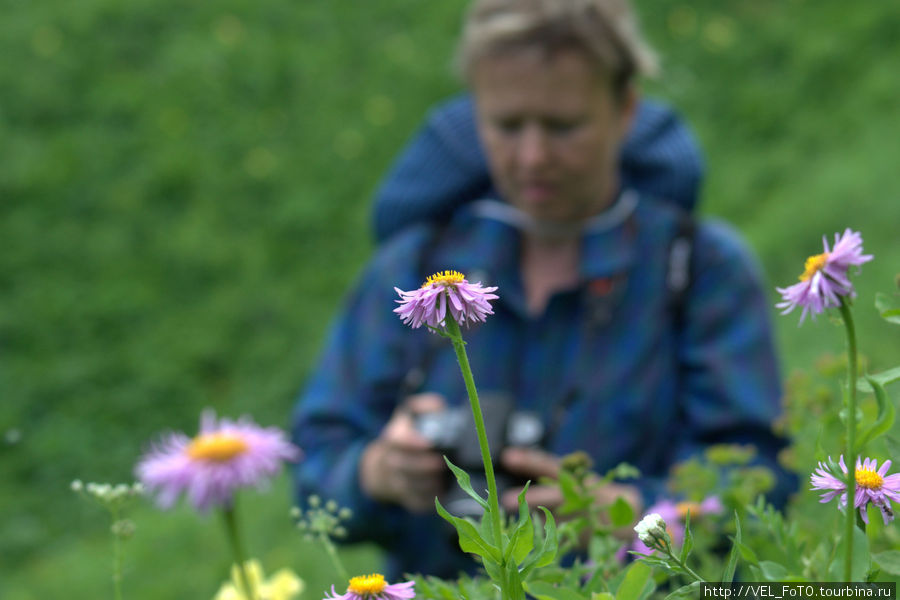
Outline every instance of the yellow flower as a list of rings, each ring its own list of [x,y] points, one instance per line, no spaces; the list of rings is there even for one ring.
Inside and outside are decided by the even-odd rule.
[[[280,570],[273,575],[269,579],[265,579],[260,562],[252,558],[244,564],[250,586],[255,592],[256,596],[255,600],[291,600],[300,595],[304,587],[304,582],[292,570],[285,568]],[[231,581],[223,583],[213,600],[248,600],[244,594],[240,581],[240,574],[237,566],[233,564],[231,572]]]

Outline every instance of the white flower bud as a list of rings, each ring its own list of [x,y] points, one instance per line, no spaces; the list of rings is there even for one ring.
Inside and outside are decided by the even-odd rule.
[[[658,541],[667,539],[666,523],[658,513],[652,513],[647,515],[636,525],[634,529],[641,541],[649,547],[653,547]]]
[[[71,482],[70,486],[72,491],[75,492],[80,492],[83,490],[84,486],[81,480],[77,479]]]

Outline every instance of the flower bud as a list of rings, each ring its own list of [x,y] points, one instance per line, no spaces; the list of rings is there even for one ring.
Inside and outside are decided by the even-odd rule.
[[[652,513],[647,515],[636,525],[634,529],[637,534],[639,539],[648,547],[657,548],[661,542],[668,542],[669,538],[666,529],[666,524],[662,517],[657,513]]]

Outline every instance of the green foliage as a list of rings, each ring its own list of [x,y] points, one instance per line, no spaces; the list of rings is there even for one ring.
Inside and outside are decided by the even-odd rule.
[[[858,453],[862,452],[868,443],[873,441],[890,431],[894,423],[895,413],[894,403],[889,399],[883,386],[876,380],[872,377],[866,377],[867,381],[874,394],[877,404],[877,414],[874,422],[856,437],[856,448]]]
[[[201,408],[209,405],[225,415],[253,414],[259,422],[287,426],[291,404],[315,360],[331,315],[371,249],[367,221],[369,199],[380,175],[431,104],[459,88],[447,68],[464,2],[373,1],[184,3],[46,0],[32,3],[4,2],[0,36],[0,283],[0,593],[4,599],[102,597],[108,590],[108,535],[104,519],[74,502],[67,487],[72,479],[128,481],[135,460],[154,434],[165,429],[192,431]],[[729,219],[748,237],[772,285],[794,281],[805,256],[819,252],[819,237],[849,226],[862,231],[875,258],[858,281],[859,297],[869,298],[895,280],[900,254],[890,223],[900,222],[900,205],[891,194],[900,124],[895,67],[900,61],[900,16],[891,2],[858,6],[838,0],[780,2],[775,0],[637,0],[650,38],[664,55],[664,77],[646,86],[649,93],[673,102],[694,126],[709,163],[702,212]],[[210,597],[229,569],[217,525],[182,508],[167,514],[142,506],[131,515],[138,528],[126,551],[124,587],[128,598]],[[284,534],[291,491],[285,478],[268,496],[248,495],[249,549],[265,549],[265,567],[291,566],[306,579],[311,598],[336,583],[320,551]],[[838,419],[820,411],[825,402],[819,375],[813,375],[782,425],[802,441],[786,459],[805,470],[817,459],[816,439],[833,448],[841,437]],[[792,317],[776,321],[785,368],[810,364],[835,338],[829,323],[798,329]],[[881,334],[894,303],[873,311],[857,306],[859,336],[877,374],[895,373],[882,361],[900,354],[900,336]],[[834,510],[812,499],[799,501],[793,513],[810,529],[828,524]],[[368,548],[346,555],[357,570],[372,570],[378,557]],[[897,426],[869,446],[896,456]],[[877,415],[876,399],[863,397],[863,416]],[[887,543],[900,544],[895,530],[886,529]],[[486,597],[464,586],[463,598]]]
[[[876,298],[875,305],[881,317],[890,323],[896,324],[900,324],[900,300],[897,293],[892,296],[882,293],[877,293]]]
[[[678,464],[673,468],[668,484],[669,490],[676,496],[697,503],[713,495],[718,496],[725,504],[734,508],[739,508],[750,502],[760,494],[770,490],[774,484],[774,475],[766,468],[747,464],[756,456],[756,449],[751,445],[729,445],[722,444],[711,446],[705,450],[702,456],[693,458]]]

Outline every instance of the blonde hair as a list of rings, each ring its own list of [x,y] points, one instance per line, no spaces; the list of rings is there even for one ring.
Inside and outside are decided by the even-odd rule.
[[[656,55],[643,38],[639,30],[636,17],[627,0],[474,0],[467,14],[456,56],[456,68],[463,79],[470,83],[475,65],[483,58],[525,51],[538,53],[548,59],[563,50],[580,50],[609,80],[614,93],[620,93],[639,75],[653,76],[659,70]]]

